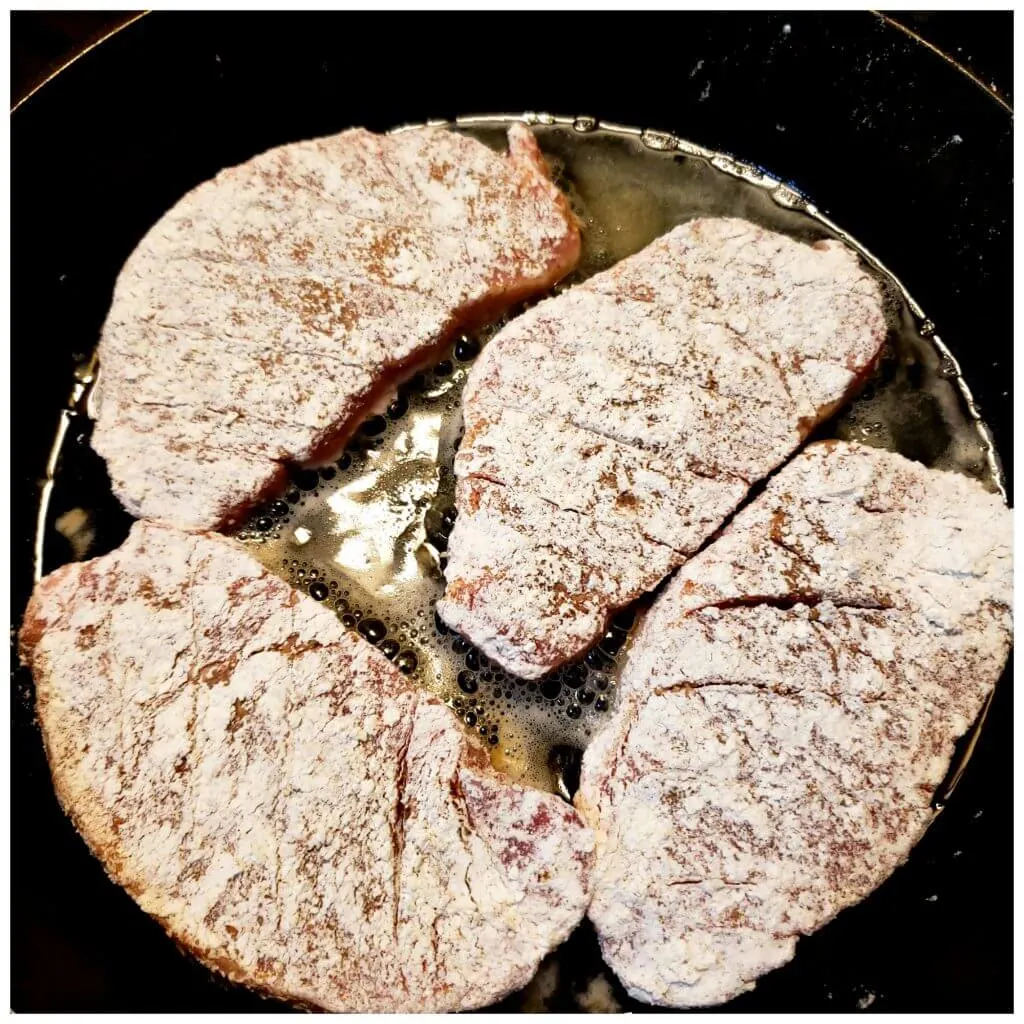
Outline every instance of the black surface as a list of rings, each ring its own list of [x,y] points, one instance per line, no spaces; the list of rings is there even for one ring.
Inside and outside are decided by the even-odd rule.
[[[119,266],[143,232],[189,187],[268,146],[362,124],[373,129],[453,114],[540,109],[664,129],[761,164],[797,186],[900,276],[961,362],[1008,465],[1011,457],[1011,117],[989,95],[936,55],[869,14],[561,16],[520,13],[489,16],[393,13],[384,15],[150,15],[79,61],[26,103],[12,118],[12,607],[19,617],[31,585],[31,545],[37,488],[75,358],[93,348]],[[729,1010],[1008,1010],[1012,1003],[1011,688],[1005,680],[961,787],[914,856],[879,892],[800,945],[795,962],[762,980],[755,992],[728,1005]],[[186,957],[104,875],[57,808],[28,698],[31,681],[17,671],[12,729],[12,1006],[18,1010],[239,1010],[279,1008],[224,984]],[[960,16],[964,32],[988,39],[1012,35],[1011,15]],[[570,946],[586,962],[590,939],[584,930]],[[1009,67],[998,70],[1004,95],[1012,92]]]

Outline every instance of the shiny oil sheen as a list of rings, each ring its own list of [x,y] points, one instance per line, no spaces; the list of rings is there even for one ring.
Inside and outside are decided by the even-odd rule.
[[[298,472],[287,499],[258,510],[238,533],[265,565],[335,609],[345,623],[379,645],[411,678],[449,704],[467,726],[491,746],[494,764],[528,784],[568,793],[575,762],[614,704],[616,675],[632,620],[629,612],[615,624],[598,651],[538,683],[525,683],[497,669],[438,623],[433,606],[443,591],[444,546],[454,500],[452,461],[461,432],[460,399],[475,348],[482,347],[507,320],[507,316],[457,344],[447,356],[403,385],[357,435],[336,465]],[[859,396],[814,436],[837,437],[894,450],[933,467],[964,472],[1001,491],[1001,473],[989,437],[951,356],[899,281],[795,191],[764,172],[661,133],[598,124],[594,119],[526,115],[550,164],[554,180],[567,193],[584,229],[580,267],[555,290],[562,290],[637,251],[678,224],[698,215],[740,216],[805,241],[837,236],[857,248],[883,281],[890,334],[880,367]],[[453,127],[501,150],[511,117],[461,119]]]

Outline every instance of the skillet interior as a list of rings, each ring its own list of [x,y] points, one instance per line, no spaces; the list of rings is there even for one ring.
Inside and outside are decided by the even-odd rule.
[[[387,29],[370,18],[297,19],[149,17],[73,67],[29,102],[14,118],[13,358],[15,445],[13,530],[14,608],[19,616],[30,585],[35,481],[39,478],[73,366],[93,346],[118,267],[141,234],[183,191],[219,168],[273,144],[361,123],[375,129],[466,109],[557,109],[599,113],[613,120],[656,125],[762,163],[793,182],[896,270],[929,313],[964,368],[1005,461],[1010,466],[1009,118],[992,100],[938,58],[868,16],[647,19],[642,33],[591,15],[585,25],[545,18],[544,43],[524,18],[482,23],[490,61],[438,63],[434,54],[412,48],[418,29],[388,40],[388,57],[416,84],[402,100],[392,99],[380,57],[345,43]],[[906,868],[875,896],[802,945],[797,959],[729,1009],[852,1009],[873,994],[879,1009],[1001,1009],[1009,1004],[1009,915],[986,918],[1004,908],[1001,879],[1009,877],[1009,686],[1001,686],[977,753],[956,797]],[[260,999],[225,987],[173,951],[158,928],[105,879],[56,807],[30,710],[28,678],[18,673],[13,749],[14,997],[15,1008],[259,1009]],[[560,954],[561,981],[551,1007],[569,1009],[597,966],[585,931]],[[510,75],[518,54],[533,54],[550,46],[551,82]],[[562,38],[573,38],[572,53],[595,55],[582,71],[567,63]],[[112,547],[125,523],[114,515],[96,547]],[[446,16],[432,15],[430,32],[442,28]],[[65,965],[52,972],[55,948]]]

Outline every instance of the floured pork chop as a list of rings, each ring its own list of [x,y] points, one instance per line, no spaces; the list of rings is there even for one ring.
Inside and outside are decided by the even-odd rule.
[[[154,524],[136,524],[122,549],[94,561],[68,565],[40,582],[21,631],[22,653],[36,680],[38,713],[58,795],[67,812],[109,872],[175,939],[225,976],[285,998],[340,1011],[441,1011],[483,1006],[526,984],[546,952],[567,937],[586,909],[594,836],[559,797],[511,784],[491,769],[487,753],[464,734],[450,710],[413,687],[381,654],[345,630],[331,612],[268,573],[237,543],[212,535],[192,535]]]
[[[1011,515],[999,498],[963,476],[929,470],[891,453],[826,442],[797,457],[715,543],[684,566],[653,605],[629,652],[616,716],[586,752],[577,804],[598,829],[599,853],[591,911],[605,958],[633,996],[649,1002],[685,1007],[719,1003],[751,987],[758,976],[792,958],[798,936],[812,932],[878,886],[905,858],[932,818],[931,801],[950,764],[955,740],[974,722],[1004,665],[1011,638]]]
[[[630,258],[516,319],[496,336],[471,374],[464,396],[466,435],[456,459],[458,521],[451,539],[446,594],[438,609],[443,619],[513,673],[533,679],[585,650],[602,634],[611,613],[653,587],[709,536],[756,482],[783,461],[818,422],[831,413],[872,366],[887,332],[878,287],[849,248],[836,241],[801,243],[737,219],[699,219],[682,225]]]
[[[510,154],[502,156],[473,140],[435,127],[382,136],[359,130],[277,148],[218,175],[189,193],[149,231],[120,273],[99,346],[101,373],[93,447],[105,458],[116,494],[132,514],[198,530],[226,525],[283,482],[285,462],[317,464],[333,456],[356,424],[411,368],[434,356],[460,327],[491,318],[515,301],[547,288],[575,266],[579,253],[579,233],[566,201],[546,176],[545,164],[529,129],[517,124],[509,129]]]

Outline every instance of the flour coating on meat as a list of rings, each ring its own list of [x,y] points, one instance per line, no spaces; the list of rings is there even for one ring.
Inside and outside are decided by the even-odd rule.
[[[574,810],[558,797],[512,784],[491,769],[487,753],[463,733],[450,710],[414,687],[378,652],[343,628],[333,613],[264,570],[241,546],[229,540],[140,522],[122,548],[97,560],[65,566],[39,583],[25,617],[20,645],[36,681],[38,714],[60,802],[112,877],[181,944],[228,977],[284,998],[339,1011],[449,1011],[487,1005],[526,984],[544,955],[570,933],[585,912],[594,839]]]
[[[565,200],[545,175],[544,162],[529,129],[517,124],[509,130],[510,153],[502,157],[477,141],[440,129],[418,129],[381,137],[360,129],[272,150],[217,175],[188,194],[150,230],[121,270],[99,346],[102,370],[93,446],[106,460],[115,492],[131,514],[197,530],[223,526],[283,483],[285,463],[315,463],[333,455],[352,429],[399,378],[440,349],[461,326],[492,317],[515,301],[549,287],[575,265],[579,252],[579,233]]]
[[[590,911],[606,961],[633,996],[654,1003],[685,1007],[719,1003],[752,987],[756,978],[793,957],[796,941],[872,891],[902,863],[933,817],[932,801],[960,737],[976,719],[1003,668],[1011,640],[1012,516],[1000,499],[966,477],[926,469],[897,455],[859,446],[825,442],[796,457],[710,547],[685,565],[653,605],[628,653],[616,716],[585,753],[577,804],[598,831],[598,862]]]
[[[533,679],[585,650],[603,631],[610,614],[652,588],[705,541],[756,482],[784,460],[813,426],[835,409],[874,363],[886,332],[879,288],[851,250],[835,240],[804,244],[737,219],[700,219],[684,224],[611,269],[521,315],[498,334],[473,369],[464,396],[465,436],[455,461],[459,517],[450,541],[446,594],[438,609],[444,620],[515,674]]]

